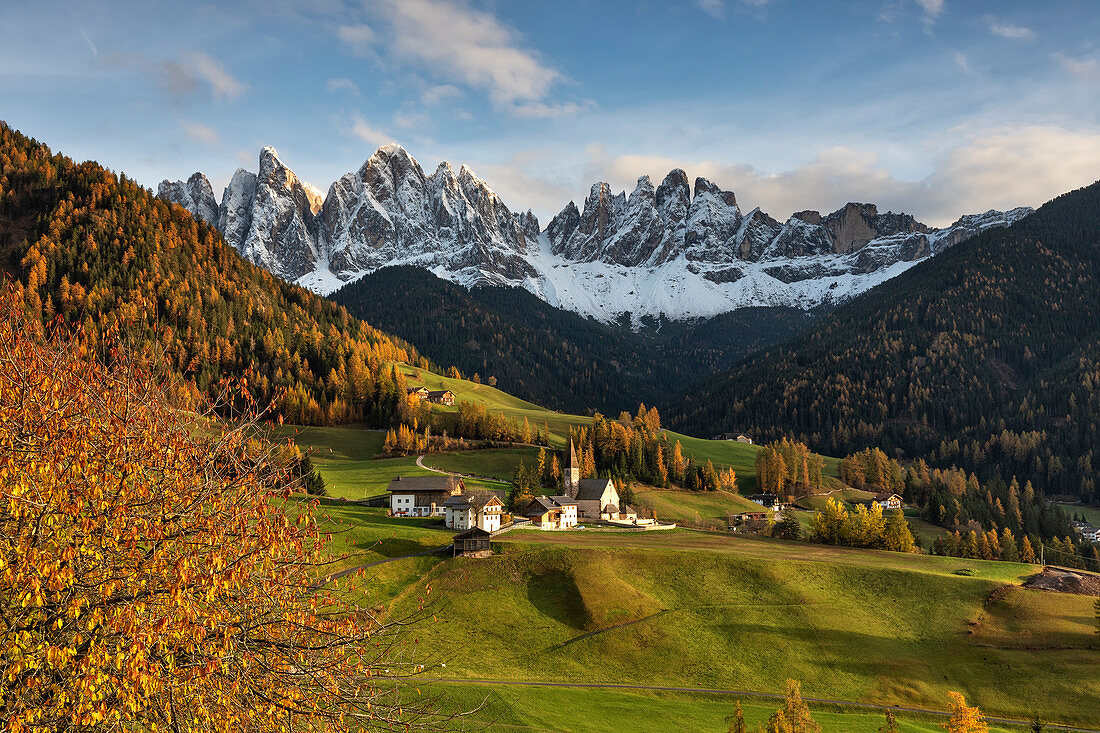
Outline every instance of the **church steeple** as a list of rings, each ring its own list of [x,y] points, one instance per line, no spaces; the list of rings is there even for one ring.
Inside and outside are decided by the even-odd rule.
[[[565,493],[571,498],[576,498],[579,486],[580,476],[581,470],[572,438],[570,438],[570,451],[568,467],[564,477],[565,489]]]

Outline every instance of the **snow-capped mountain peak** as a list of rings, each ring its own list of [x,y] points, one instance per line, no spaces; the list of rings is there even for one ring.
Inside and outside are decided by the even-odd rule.
[[[943,230],[928,227],[906,214],[880,213],[873,203],[849,203],[834,212],[798,211],[781,224],[756,207],[744,215],[734,194],[699,176],[691,186],[685,170],[673,169],[656,188],[648,175],[639,176],[633,191],[614,193],[608,182],[594,182],[581,207],[570,201],[542,230],[533,212],[513,213],[485,181],[464,163],[457,171],[444,161],[429,176],[403,146],[393,143],[379,147],[359,168],[333,182],[326,193],[299,179],[270,146],[260,150],[257,174],[238,168],[217,205],[207,178],[198,172],[186,181],[162,182],[157,195],[183,206],[220,229],[227,240],[246,257],[283,277],[325,294],[378,268],[395,264],[414,264],[469,287],[494,284],[523,286],[554,305],[610,322],[626,311],[635,322],[647,315],[680,319],[706,317],[747,306],[778,305],[810,308],[847,299],[898,274],[917,262],[990,227],[1008,226],[1032,211],[1026,207],[964,216]]]

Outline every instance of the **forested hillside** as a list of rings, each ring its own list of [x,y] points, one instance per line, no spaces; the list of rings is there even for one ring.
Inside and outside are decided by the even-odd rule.
[[[382,425],[396,423],[406,404],[403,381],[386,362],[403,361],[429,366],[411,347],[372,328],[325,299],[284,282],[239,257],[214,228],[196,220],[184,209],[161,201],[139,185],[92,162],[78,164],[0,123],[0,266],[13,277],[16,300],[44,321],[58,317],[83,327],[93,346],[104,332],[116,326],[139,354],[160,359],[167,376],[176,378],[175,397],[184,406],[221,393],[225,378],[239,378],[262,407],[274,399],[278,411],[288,420],[307,423],[362,421]]]
[[[743,355],[798,334],[817,320],[814,314],[787,308],[757,308],[726,314],[703,323],[650,322],[639,334],[624,326],[611,326],[550,305],[523,289],[511,287],[480,287],[470,290],[439,278],[421,268],[404,266],[380,269],[329,296],[352,313],[389,332],[400,334],[435,362],[456,365],[467,377],[494,378],[498,387],[519,397],[555,408],[580,413],[595,409],[611,414],[666,398],[702,375],[729,367]]]
[[[1098,500],[1096,475],[1100,421],[1100,183],[1059,197],[1009,229],[988,231],[935,257],[834,312],[810,331],[785,344],[750,357],[731,371],[706,379],[662,411],[672,426],[701,435],[728,429],[752,430],[761,439],[793,434],[824,453],[843,454],[878,444],[896,457],[925,457],[942,468],[954,465],[976,473],[981,481],[1014,476],[1047,493],[1067,493]]]

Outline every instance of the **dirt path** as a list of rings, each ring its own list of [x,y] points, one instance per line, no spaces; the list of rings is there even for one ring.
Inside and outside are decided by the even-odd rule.
[[[427,456],[423,455],[419,455],[416,460],[416,465],[421,468],[432,472],[445,475],[461,477],[465,478],[467,476],[459,473],[449,472],[428,466],[424,464],[423,459]]]
[[[488,686],[518,686],[595,689],[611,689],[709,694],[764,699],[784,700],[785,696],[781,694],[742,690],[642,685],[611,683],[583,683],[444,678],[438,678],[438,682],[483,685]],[[823,698],[804,697],[805,702],[875,710],[891,710],[896,712],[934,716],[945,718],[950,717],[951,712],[913,707],[887,705]],[[1075,727],[1053,723],[1043,723],[1047,729],[1080,733],[1100,733],[1099,729]],[[1033,722],[1028,720],[990,716],[983,716],[987,722],[1027,727]]]

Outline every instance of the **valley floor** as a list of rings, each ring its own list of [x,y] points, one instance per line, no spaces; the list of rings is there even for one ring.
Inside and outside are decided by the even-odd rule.
[[[356,552],[346,567],[367,566],[351,580],[367,602],[399,612],[415,608],[430,590],[432,621],[416,629],[417,648],[432,669],[431,674],[461,708],[490,703],[480,714],[497,730],[568,731],[726,730],[723,720],[740,698],[750,725],[764,720],[778,704],[747,693],[780,694],[787,678],[800,679],[806,698],[943,711],[949,690],[959,691],[988,715],[1024,721],[1037,714],[1047,721],[1100,731],[1100,679],[1094,674],[1100,655],[1091,598],[1022,589],[1036,566],[822,546],[684,529],[658,533],[598,530],[559,532],[517,529],[493,540],[494,555],[481,561],[420,552],[449,545],[451,535],[438,520],[391,519],[384,511],[333,498],[316,507],[322,528],[335,531],[336,549]],[[373,436],[310,429],[317,464],[342,497],[359,498],[381,492],[390,474],[417,472],[416,458],[372,460]],[[881,711],[822,704],[812,706],[825,731],[876,731],[884,719]],[[479,471],[476,452],[455,456],[428,456],[426,464],[498,477],[505,469],[506,456],[488,451]],[[661,501],[684,504],[680,511],[712,515],[744,499],[663,492]],[[688,688],[699,692],[538,686],[544,683],[603,684]],[[937,731],[942,722],[926,715],[902,713],[902,731]],[[744,690],[744,697],[711,694],[701,690]]]

